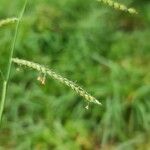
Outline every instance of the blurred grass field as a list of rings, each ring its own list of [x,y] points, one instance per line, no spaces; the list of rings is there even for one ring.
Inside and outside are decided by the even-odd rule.
[[[8,89],[6,103],[0,131],[0,150],[102,150],[149,150],[150,146],[150,41],[150,2],[147,0],[118,0],[129,6],[135,7],[139,11],[139,15],[133,15],[115,10],[95,1],[89,0],[42,0],[44,1],[37,0],[28,2],[24,16],[19,29],[19,33],[15,50],[14,57],[30,60],[44,65],[52,69],[71,80],[79,84],[103,103],[101,107],[90,104],[89,110],[85,110],[86,103],[83,98],[76,95],[73,91],[57,82],[47,78],[45,86],[41,85],[37,80],[38,73],[32,70],[25,68],[20,68],[20,72],[16,70],[17,66],[13,64]],[[11,42],[14,35],[14,31],[15,25],[13,24],[0,28],[0,69],[5,75],[7,68]],[[7,0],[0,0],[0,19],[4,19],[8,17],[14,17],[18,16],[24,1],[15,0],[11,1]],[[1,92],[3,79],[0,75],[0,92]]]

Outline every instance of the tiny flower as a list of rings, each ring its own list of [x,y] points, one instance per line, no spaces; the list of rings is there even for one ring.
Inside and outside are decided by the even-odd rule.
[[[42,85],[45,85],[46,78],[44,74],[44,76],[39,75],[37,78],[37,80],[41,82]]]

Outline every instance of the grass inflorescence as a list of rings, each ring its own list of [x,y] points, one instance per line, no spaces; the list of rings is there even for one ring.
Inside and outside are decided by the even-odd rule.
[[[44,78],[46,74],[47,75],[56,80],[66,85],[76,92],[78,94],[83,97],[89,102],[95,103],[96,104],[101,105],[101,103],[95,98],[88,93],[82,88],[73,82],[69,80],[68,79],[63,77],[60,75],[59,75],[50,69],[47,68],[42,65],[29,61],[21,59],[15,58],[13,58],[12,61],[13,62],[21,66],[22,65],[33,69],[38,71],[43,74],[44,74]],[[44,83],[44,80],[38,79],[39,80],[43,83]]]
[[[0,21],[0,27],[1,27],[5,26],[9,24],[16,23],[18,20],[18,18],[14,18],[16,17],[12,18],[9,18],[1,20]]]
[[[126,5],[116,2],[115,2],[112,0],[98,0],[96,1],[101,2],[107,5],[116,9],[117,10],[119,10],[127,12],[131,14],[137,14],[139,13],[135,10],[137,9],[132,8],[128,8]]]

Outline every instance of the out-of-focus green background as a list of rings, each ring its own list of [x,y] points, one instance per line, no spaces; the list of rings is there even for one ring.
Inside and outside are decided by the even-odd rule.
[[[3,118],[0,130],[0,150],[101,150],[148,150],[150,147],[150,58],[150,4],[149,0],[118,0],[129,6],[135,7],[139,11],[139,15],[132,15],[112,9],[94,0],[35,0],[29,2],[20,27],[15,50],[14,57],[17,57],[34,61],[49,67],[57,72],[81,85],[89,92],[102,102],[102,107],[91,104],[88,111],[85,109],[86,103],[83,98],[76,95],[73,91],[61,84],[48,78],[44,87],[37,80],[38,73],[32,70],[25,68],[20,68],[20,72],[15,69],[18,67],[13,64],[8,88],[7,97]],[[15,24],[0,28],[0,68],[4,75],[6,72],[12,39],[14,35]],[[23,4],[23,0],[0,0],[0,18],[3,19],[9,17],[18,16]],[[0,93],[2,88],[2,77],[0,77]]]

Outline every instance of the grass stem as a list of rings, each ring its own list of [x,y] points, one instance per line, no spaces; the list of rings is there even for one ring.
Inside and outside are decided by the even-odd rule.
[[[10,51],[9,61],[8,63],[8,67],[5,80],[3,81],[2,94],[0,108],[0,123],[1,125],[2,116],[5,104],[6,98],[7,87],[9,79],[11,69],[12,63],[11,59],[12,59],[16,43],[18,32],[19,27],[20,23],[21,20],[25,10],[27,2],[27,0],[25,0],[25,2],[21,11],[21,12],[19,16],[19,20],[18,18],[15,30],[15,34],[13,39]]]

